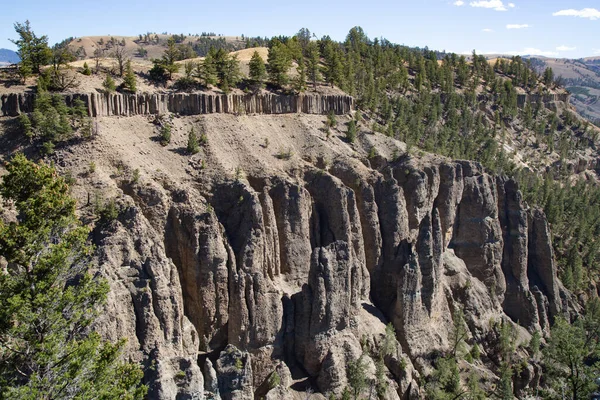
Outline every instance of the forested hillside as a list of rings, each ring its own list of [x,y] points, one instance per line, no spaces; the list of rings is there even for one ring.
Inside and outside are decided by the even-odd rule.
[[[588,58],[571,60],[569,59],[542,59],[534,58],[530,61],[537,71],[542,71],[546,68],[551,68],[560,81],[561,85],[565,86],[572,94],[571,101],[576,108],[578,113],[597,125],[600,126],[600,60],[597,58]]]

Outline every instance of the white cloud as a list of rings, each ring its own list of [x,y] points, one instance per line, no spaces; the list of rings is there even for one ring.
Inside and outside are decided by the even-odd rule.
[[[461,6],[465,5],[465,2],[461,0],[458,0],[454,2],[453,5],[456,6]]]
[[[544,51],[540,49],[534,48],[529,48],[529,47],[519,51],[512,51],[506,52],[506,54],[517,55],[535,55],[549,57],[556,57],[560,54],[559,53],[555,51]]]
[[[484,8],[493,9],[497,11],[507,11],[507,9],[502,0],[482,0],[478,1],[473,1],[469,3],[471,7]]]
[[[508,24],[507,26],[506,24],[506,29],[523,29],[531,27],[527,24]]]
[[[508,3],[508,7],[511,8],[515,8],[515,4],[513,3]]]
[[[593,53],[595,54],[599,54],[600,56],[600,49],[593,49]]]
[[[600,19],[600,10],[592,8],[586,8],[579,10],[571,9],[567,9],[556,12],[551,15],[556,16],[571,16],[583,18],[587,18],[591,20],[595,20]]]
[[[556,48],[557,51],[572,51],[576,50],[576,47],[570,47],[565,45],[561,45]]]
[[[494,32],[493,29],[486,28],[481,31],[488,33]]]

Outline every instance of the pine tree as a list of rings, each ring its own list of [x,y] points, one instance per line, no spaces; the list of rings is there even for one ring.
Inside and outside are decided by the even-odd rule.
[[[587,399],[596,387],[595,380],[598,375],[597,364],[590,363],[590,360],[597,360],[600,356],[600,303],[598,299],[594,299],[586,305],[585,315],[573,323],[565,320],[563,316],[557,316],[555,323],[551,330],[551,335],[547,346],[543,351],[544,361],[548,371],[548,382],[558,390],[565,388],[568,397],[574,399]]]
[[[262,88],[264,85],[264,81],[267,75],[264,61],[258,52],[254,51],[253,55],[249,63],[249,77],[253,82],[257,88]]]
[[[190,131],[188,136],[187,151],[190,154],[195,154],[199,152],[199,145],[198,138],[195,132],[193,126]]]
[[[69,196],[69,187],[53,168],[27,160],[23,155],[16,155],[7,168],[8,173],[0,185],[0,192],[4,200],[13,205],[17,215],[16,221],[6,223],[0,220],[0,254],[12,267],[0,276],[0,343],[0,399],[118,398],[143,399],[146,387],[138,385],[143,375],[139,366],[118,361],[125,342],[110,343],[101,340],[98,333],[88,331],[105,300],[109,287],[105,280],[91,277],[87,265],[93,249],[87,244],[88,231],[77,219],[75,213],[75,200]]]
[[[18,48],[18,54],[21,60],[20,65],[35,73],[39,74],[41,71],[41,67],[48,64],[51,60],[52,52],[48,45],[48,37],[45,35],[38,37],[33,31],[28,20],[23,23],[15,23],[14,28],[19,37],[17,40],[11,40]]]
[[[306,82],[306,66],[304,60],[301,55],[297,60],[297,75],[293,78],[292,82],[294,90],[301,93],[305,91],[307,87]]]
[[[339,87],[342,85],[343,75],[343,66],[341,56],[338,52],[334,43],[331,39],[325,39],[323,47],[323,54],[325,67],[323,71],[325,77],[325,81],[331,85],[332,88],[336,83]]]
[[[124,81],[123,82],[123,86],[126,91],[134,93],[136,92],[136,88],[137,80],[131,64],[131,60],[128,60],[126,65]]]
[[[347,366],[347,377],[349,385],[352,389],[352,393],[355,400],[358,399],[361,394],[367,385],[367,379],[366,375],[367,371],[367,366],[363,358],[362,354],[357,361],[349,362]]]
[[[241,79],[241,73],[238,60],[236,55],[230,55],[222,48],[215,53],[215,61],[217,80],[217,86],[227,94],[231,88],[236,86]]]
[[[346,138],[350,143],[354,143],[356,139],[357,130],[356,121],[352,120],[346,125],[348,125],[346,134]]]
[[[87,76],[91,75],[92,72],[87,63],[88,62],[84,62],[82,74]]]
[[[167,40],[167,48],[164,53],[162,59],[162,64],[165,70],[167,71],[169,79],[173,79],[172,78],[173,73],[177,73],[179,70],[179,66],[176,62],[179,57],[179,51],[176,46],[175,41],[172,37]]]
[[[544,84],[547,86],[550,86],[554,81],[554,73],[552,69],[553,68],[547,67],[544,72],[543,77]]]
[[[212,46],[208,53],[203,61],[199,63],[197,67],[196,76],[204,86],[215,85],[217,84],[217,70],[216,66],[215,57],[216,51]]]
[[[105,89],[108,93],[111,93],[115,91],[116,89],[116,84],[114,80],[111,76],[107,74],[105,79],[102,84]]]
[[[316,42],[308,42],[306,49],[307,55],[306,59],[308,76],[313,85],[313,89],[316,90],[318,80],[320,80],[320,68],[319,70],[320,56],[318,46]]]
[[[283,43],[275,42],[269,50],[268,57],[268,69],[271,82],[277,86],[282,87],[288,84],[289,80],[288,72],[292,65],[292,59],[287,48]]]

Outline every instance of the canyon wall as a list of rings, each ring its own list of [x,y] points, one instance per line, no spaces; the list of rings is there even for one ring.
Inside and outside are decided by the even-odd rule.
[[[551,319],[563,311],[563,290],[557,278],[548,226],[543,212],[527,208],[514,181],[487,175],[479,164],[467,161],[420,163],[404,160],[374,170],[353,159],[334,162],[328,172],[308,167],[294,179],[285,176],[253,177],[237,181],[217,180],[209,192],[203,194],[191,188],[163,188],[156,183],[130,184],[123,188],[130,203],[114,231],[97,243],[104,254],[101,262],[117,292],[112,296],[133,297],[133,303],[110,297],[108,318],[99,325],[120,327],[119,335],[134,337],[131,354],[157,366],[155,375],[147,376],[152,399],[196,395],[204,390],[223,399],[290,398],[292,378],[311,380],[320,392],[340,395],[347,383],[346,367],[363,354],[369,376],[375,373],[375,355],[382,346],[387,322],[394,324],[398,350],[385,357],[389,399],[422,398],[418,383],[433,351],[449,348],[455,310],[463,309],[469,333],[466,342],[483,344],[482,352],[493,358],[494,345],[484,345],[495,330],[493,321],[514,324],[524,331],[548,331]],[[275,373],[280,383],[273,388],[267,384]]]
[[[77,94],[63,94],[68,106],[76,99],[81,99],[87,106],[89,115],[93,117],[112,116],[124,116],[158,114],[169,112],[185,115],[193,115],[217,113],[238,114],[281,114],[290,113],[327,114],[331,112],[337,115],[347,114],[354,109],[354,99],[349,95],[326,95],[314,94],[282,95],[269,93],[252,95],[192,93],[143,93],[135,94],[113,93],[81,93]],[[3,116],[16,116],[23,112],[33,112],[34,93],[12,93],[0,96],[0,109]],[[533,104],[539,101],[546,105],[558,102],[569,103],[570,94],[553,94],[541,95],[519,94],[517,98],[518,107],[524,107],[529,101]]]
[[[124,116],[158,114],[169,112],[184,115],[193,115],[217,113],[239,114],[283,114],[290,113],[327,114],[331,112],[338,115],[348,114],[354,108],[354,101],[351,96],[343,95],[327,95],[313,94],[283,95],[267,93],[254,95],[191,93],[143,93],[135,94],[113,93],[82,93],[78,94],[62,94],[65,98],[67,105],[72,105],[75,98],[83,101],[88,109],[88,114],[93,117],[112,116]],[[0,96],[2,116],[16,116],[23,112],[33,112],[34,93],[13,93]]]

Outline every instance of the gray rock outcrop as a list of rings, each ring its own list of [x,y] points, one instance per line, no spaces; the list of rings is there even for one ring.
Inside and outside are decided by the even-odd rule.
[[[317,114],[327,114],[331,112],[338,115],[346,114],[353,110],[354,102],[352,96],[342,95],[302,94],[294,95],[273,94],[271,93],[242,95],[236,94],[190,93],[140,93],[136,94],[116,93],[99,93],[63,94],[67,105],[71,105],[77,99],[83,101],[87,108],[90,117],[116,116],[150,115],[163,114],[168,112],[184,115],[194,115],[218,113],[235,114],[281,114],[294,113]],[[13,93],[0,96],[1,110],[3,116],[15,116],[23,112],[33,112],[34,93]]]
[[[420,397],[419,376],[426,371],[431,351],[449,349],[453,313],[458,307],[464,310],[470,338],[483,338],[491,331],[490,320],[502,318],[531,331],[547,329],[552,318],[562,310],[560,285],[556,275],[549,229],[543,212],[526,208],[515,182],[486,174],[478,163],[459,161],[403,161],[371,169],[355,159],[337,160],[326,173],[308,167],[295,177],[250,177],[248,181],[216,179],[203,195],[195,189],[162,188],[148,184],[123,189],[134,203],[114,230],[97,239],[100,255],[98,260],[113,286],[105,319],[99,322],[100,331],[111,338],[136,333],[128,348],[130,355],[147,363],[159,363],[154,376],[147,376],[152,398],[169,398],[206,393],[226,399],[251,399],[257,392],[271,399],[290,397],[292,382],[303,382],[314,390],[339,395],[347,385],[346,366],[363,355],[368,377],[375,377],[375,362],[371,356],[381,343],[386,324],[392,322],[399,345],[397,351],[385,359],[392,399]],[[198,355],[220,355],[213,370],[207,360],[203,376],[197,363]],[[280,371],[289,385],[269,386],[275,371]],[[528,386],[525,378],[519,387]]]

